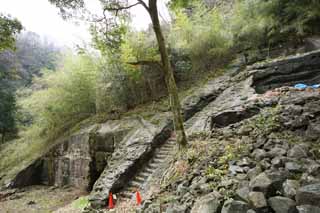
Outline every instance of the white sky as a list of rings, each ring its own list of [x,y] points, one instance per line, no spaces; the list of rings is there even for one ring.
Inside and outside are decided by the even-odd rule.
[[[88,31],[88,26],[86,23],[82,22],[77,25],[70,21],[64,21],[58,13],[59,11],[56,7],[52,5],[46,0],[0,0],[0,13],[8,14],[19,19],[26,30],[35,32],[40,35],[49,39],[60,45],[66,45],[71,47],[77,44],[81,44],[85,42],[90,42],[90,35]],[[138,6],[131,9],[133,16],[133,25],[138,29],[145,29],[150,22],[150,18],[142,6]],[[98,0],[86,0],[87,6],[93,13],[99,13],[100,7]],[[169,20],[169,16],[164,2],[168,0],[159,0],[159,10],[162,16]],[[129,0],[135,2],[137,1],[131,0]]]

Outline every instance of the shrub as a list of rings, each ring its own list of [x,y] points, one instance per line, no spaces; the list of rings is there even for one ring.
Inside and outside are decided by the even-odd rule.
[[[175,21],[169,38],[171,47],[175,49],[185,50],[190,57],[194,71],[205,70],[211,69],[224,62],[227,57],[230,53],[230,48],[232,45],[232,35],[228,29],[227,20],[222,15],[218,9],[214,9],[208,12],[204,13],[208,9],[202,4],[195,4],[192,10],[191,16],[188,16],[185,11],[181,10],[175,12]]]

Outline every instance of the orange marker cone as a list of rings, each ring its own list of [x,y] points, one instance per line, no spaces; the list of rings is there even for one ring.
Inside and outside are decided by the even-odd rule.
[[[114,207],[113,200],[113,196],[111,192],[110,192],[109,196],[109,200],[108,207],[109,209],[113,209]]]
[[[141,196],[138,190],[136,193],[136,197],[137,205],[141,205],[142,199],[141,200]]]

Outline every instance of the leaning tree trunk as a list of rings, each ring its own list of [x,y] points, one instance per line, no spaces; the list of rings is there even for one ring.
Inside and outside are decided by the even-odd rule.
[[[181,112],[181,107],[178,95],[176,84],[173,73],[171,65],[169,59],[167,49],[165,45],[165,40],[162,32],[158,15],[157,0],[149,0],[149,12],[152,22],[154,30],[157,40],[161,57],[162,64],[166,82],[169,95],[170,99],[171,109],[173,114],[174,122],[174,127],[176,132],[177,140],[180,146],[184,147],[187,143],[187,139],[186,134],[184,129],[183,120]]]
[[[2,133],[1,143],[3,144],[5,141],[5,137],[6,131],[4,130],[2,130],[1,135]]]

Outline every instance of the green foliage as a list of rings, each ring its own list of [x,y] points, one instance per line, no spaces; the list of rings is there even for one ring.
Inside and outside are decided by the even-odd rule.
[[[277,44],[280,42],[292,42],[297,43],[298,39],[308,35],[318,33],[320,32],[320,28],[318,24],[320,19],[320,2],[311,0],[294,1],[286,0],[272,0],[268,1],[262,0],[254,1],[256,0],[243,0],[236,3],[231,21],[232,31],[235,37],[235,40],[238,48],[245,49],[251,49],[267,47]]]
[[[172,0],[170,1],[169,2],[169,6],[171,10],[178,10],[182,8],[187,8],[193,5],[191,4],[196,1],[192,0]]]
[[[276,130],[280,128],[279,115],[280,108],[277,106],[278,107],[271,108],[267,110],[264,114],[259,114],[259,115],[255,117],[246,124],[248,126],[252,129],[254,129],[254,134],[258,136],[259,135],[267,135]]]
[[[174,49],[183,50],[190,56],[194,70],[208,70],[226,59],[230,52],[229,50],[232,46],[232,36],[227,27],[227,22],[218,9],[212,10],[205,14],[202,12],[207,10],[203,4],[196,4],[192,11],[192,15],[189,16],[182,10],[176,12],[175,22],[170,33],[170,44]]]
[[[15,36],[22,30],[22,26],[20,22],[18,20],[6,15],[0,14],[0,52],[1,52],[6,49],[14,49],[15,45]]]
[[[234,37],[236,47],[244,50],[252,48],[256,48],[267,42],[268,37],[268,33],[272,27],[273,19],[265,15],[265,10],[269,3],[268,1],[262,1],[247,0],[243,1],[238,1],[235,5],[233,14],[230,21],[231,29],[232,33]]]
[[[79,198],[72,203],[72,206],[77,209],[81,209],[82,210],[89,205],[88,197],[81,197]]]
[[[5,141],[5,136],[8,132],[12,132],[15,130],[16,122],[15,123],[16,104],[15,95],[13,91],[10,87],[5,81],[0,79],[0,129],[0,133],[2,136],[0,143]]]
[[[35,91],[31,96],[24,99],[19,102],[20,107],[28,111],[29,111],[33,118],[33,128],[39,129],[39,136],[52,136],[67,128],[85,118],[86,118],[95,113],[96,89],[96,79],[98,67],[96,61],[92,58],[86,55],[82,55],[80,56],[68,56],[62,68],[55,72],[45,71],[42,77],[34,79],[36,84],[45,89]]]

